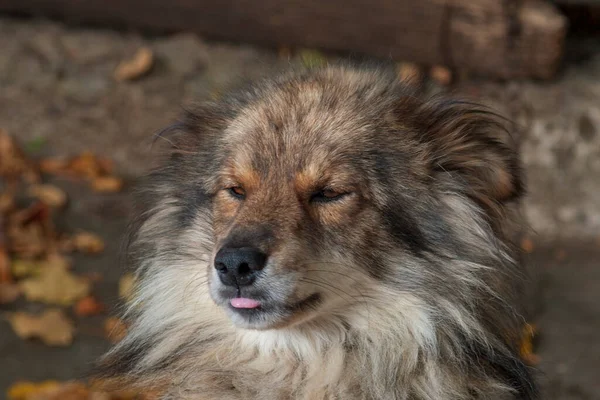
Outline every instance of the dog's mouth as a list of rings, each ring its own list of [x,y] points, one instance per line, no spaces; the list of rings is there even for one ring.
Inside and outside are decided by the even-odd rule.
[[[322,300],[321,293],[315,292],[296,301],[290,302],[283,302],[255,292],[246,292],[237,290],[234,295],[221,292],[222,300],[219,305],[227,309],[230,316],[234,323],[243,327],[259,329],[268,329],[286,326],[300,319],[316,309]]]

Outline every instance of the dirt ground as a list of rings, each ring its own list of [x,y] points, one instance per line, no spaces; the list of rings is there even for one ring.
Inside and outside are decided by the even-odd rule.
[[[86,149],[113,158],[120,174],[132,181],[153,164],[157,154],[151,149],[152,133],[174,119],[183,104],[217,95],[226,86],[242,79],[257,77],[300,61],[298,57],[287,58],[275,51],[245,45],[207,42],[195,36],[183,34],[165,37],[145,37],[136,33],[67,27],[55,22],[0,18],[0,126],[15,136],[33,156],[75,154]],[[532,231],[533,250],[528,259],[539,269],[543,291],[538,322],[540,333],[538,347],[540,373],[545,399],[567,400],[600,399],[600,237],[600,44],[578,39],[570,44],[567,64],[556,81],[542,83],[528,81],[501,83],[474,81],[460,82],[453,90],[482,98],[518,122],[529,189],[525,209]],[[83,376],[95,358],[108,348],[98,316],[79,324],[79,334],[74,344],[66,348],[50,348],[36,342],[26,342],[16,337],[5,321],[0,321],[0,399],[10,384],[18,380],[69,379]],[[118,265],[118,250],[130,207],[128,193],[99,195],[66,180],[56,180],[56,184],[68,191],[73,202],[58,222],[66,232],[81,229],[97,232],[106,240],[107,250],[99,257],[76,260],[76,269],[82,272],[99,271],[104,279],[95,286],[95,292],[106,304],[117,306],[117,284],[121,271]],[[112,77],[115,66],[144,45],[152,49],[157,61],[147,76],[133,82],[118,82]]]

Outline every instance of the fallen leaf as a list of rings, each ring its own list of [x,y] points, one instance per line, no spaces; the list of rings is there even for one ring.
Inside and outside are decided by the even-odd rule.
[[[61,189],[53,185],[47,184],[36,184],[29,186],[28,191],[27,191],[29,195],[38,199],[43,202],[49,206],[57,208],[61,207],[65,205],[67,201],[67,196],[65,192]]]
[[[39,162],[39,166],[40,170],[44,173],[51,174],[57,174],[64,173],[68,165],[68,161],[63,159],[53,158],[46,158],[48,159],[43,159]]]
[[[101,303],[93,296],[86,296],[78,301],[75,306],[74,311],[76,315],[81,316],[92,316],[104,313],[107,308]]]
[[[148,48],[142,46],[133,56],[133,57],[120,63],[117,67],[114,73],[114,78],[119,81],[132,80],[140,77],[149,72],[153,65],[154,59],[152,51]]]
[[[127,302],[131,301],[133,294],[133,290],[135,282],[135,278],[133,274],[129,273],[125,273],[119,280],[119,288],[118,292],[120,297]]]
[[[66,168],[66,171],[79,177],[93,179],[101,175],[102,171],[101,167],[98,163],[96,157],[92,152],[86,151],[75,157],[70,160]]]
[[[523,329],[521,342],[520,349],[520,354],[522,359],[529,365],[533,366],[539,364],[539,357],[534,353],[533,348],[533,339],[536,334],[536,329],[535,325],[529,324],[525,324]]]
[[[0,214],[4,213],[8,213],[10,210],[14,208],[14,197],[12,194],[8,193],[0,193]]]
[[[36,338],[40,338],[44,344],[51,346],[66,346],[72,343],[75,332],[74,325],[60,309],[50,309],[39,315],[36,315],[23,312],[17,312],[8,315],[8,319],[13,329],[18,336],[23,339]]]
[[[89,254],[96,254],[102,252],[104,249],[104,243],[100,237],[92,233],[86,232],[81,232],[76,234],[71,238],[74,248],[81,252]]]
[[[36,275],[39,273],[40,267],[39,263],[33,260],[13,259],[10,264],[10,269],[12,274],[15,278],[19,279],[30,276]]]
[[[523,238],[521,242],[521,246],[522,250],[526,253],[530,253],[533,252],[534,249],[534,245],[532,240],[528,238]]]
[[[39,275],[41,270],[49,266],[58,266],[61,268],[67,269],[70,267],[70,263],[63,257],[56,255],[48,257],[44,260],[32,260],[14,259],[11,263],[11,271],[14,277],[18,279]]]
[[[9,400],[30,400],[52,392],[59,388],[60,384],[58,381],[50,380],[37,383],[26,381],[21,381],[16,383],[9,387],[7,394]]]
[[[112,160],[105,158],[97,158],[96,160],[99,167],[102,173],[106,175],[111,175],[113,172],[114,168],[114,164]]]
[[[23,225],[34,222],[43,222],[49,219],[50,213],[49,207],[45,204],[39,201],[32,204],[27,208],[18,210],[12,213],[10,217],[9,225]]]
[[[10,265],[10,261],[7,253],[2,243],[0,243],[0,283],[7,283],[12,281],[12,277]],[[2,235],[1,231],[0,235]]]
[[[159,400],[159,392],[153,392],[147,389],[143,395],[137,391],[125,389],[121,387],[113,390],[104,390],[107,385],[102,381],[95,380],[89,383],[78,381],[59,382],[57,381],[50,380],[41,382],[20,381],[9,387],[7,394],[9,400]],[[113,384],[110,386],[123,386],[118,384]]]
[[[41,256],[46,252],[48,242],[42,224],[37,221],[26,225],[12,224],[8,227],[7,232],[8,236],[10,239],[10,250],[23,258],[35,258]]]
[[[406,82],[412,84],[420,84],[423,78],[421,70],[417,64],[409,62],[402,62],[398,64],[397,69],[398,77],[401,81]]]
[[[122,340],[125,336],[127,332],[127,327],[125,323],[121,319],[114,317],[110,317],[105,320],[104,327],[105,335],[112,343],[116,343]]]
[[[98,192],[118,192],[122,189],[123,185],[123,181],[119,178],[110,176],[103,177],[99,177],[95,178],[92,182],[92,189]]]
[[[449,85],[452,81],[452,72],[447,67],[441,66],[433,66],[430,71],[430,77],[435,81],[441,85],[445,86]]]
[[[47,381],[42,383],[26,382],[20,382],[9,389],[9,396],[14,395],[9,399],[22,400],[111,400],[113,399],[110,395],[98,396],[102,393],[91,392],[85,383],[72,381],[66,382]]]
[[[17,284],[4,282],[0,282],[0,304],[5,304],[10,303],[16,300],[20,296],[21,292],[20,288]]]
[[[15,141],[5,130],[0,129],[0,176],[13,180],[23,178],[28,182],[36,182],[39,180],[39,176],[33,167]]]
[[[21,281],[20,285],[24,295],[29,301],[38,301],[50,304],[66,305],[70,305],[89,294],[91,287],[90,283],[86,280],[73,274],[63,265],[56,263],[47,265],[40,269],[39,275]]]

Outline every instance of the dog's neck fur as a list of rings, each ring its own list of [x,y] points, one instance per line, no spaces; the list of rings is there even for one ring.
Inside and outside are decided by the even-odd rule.
[[[162,315],[147,314],[138,319],[138,324],[146,324],[152,321],[170,321],[173,329],[155,325],[158,341],[149,344],[145,358],[139,366],[153,369],[157,364],[168,363],[168,368],[154,371],[159,381],[168,381],[170,386],[166,399],[218,399],[231,400],[254,399],[308,400],[359,399],[472,399],[475,392],[479,392],[482,399],[503,399],[510,391],[491,382],[477,382],[478,376],[470,374],[466,364],[463,377],[456,376],[456,365],[464,363],[463,354],[453,352],[462,345],[449,343],[453,338],[439,336],[435,323],[444,323],[444,314],[456,314],[449,303],[446,310],[432,310],[417,298],[408,294],[400,298],[385,296],[375,297],[356,305],[351,312],[335,312],[295,326],[274,330],[248,330],[235,327],[206,294],[187,307],[180,307],[177,311],[159,307],[148,307],[147,310],[160,311]],[[475,335],[473,321],[464,321],[465,335]],[[193,313],[201,313],[205,322],[200,326],[194,323]],[[145,306],[158,299],[146,291]],[[172,343],[187,343],[174,349]],[[397,299],[395,304],[389,304],[389,298]],[[142,371],[146,379],[153,375]],[[147,326],[136,331],[148,332]],[[156,283],[152,285],[159,290],[162,285]]]

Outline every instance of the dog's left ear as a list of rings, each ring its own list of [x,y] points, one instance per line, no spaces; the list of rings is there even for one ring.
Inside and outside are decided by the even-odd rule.
[[[467,102],[440,100],[424,104],[420,113],[423,136],[431,145],[430,149],[431,169],[441,176],[450,176],[455,184],[464,188],[468,195],[484,205],[491,206],[507,202],[521,196],[523,191],[522,174],[516,144],[510,134],[510,123],[497,114],[483,107]]]

